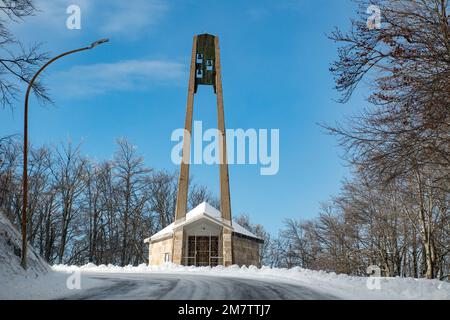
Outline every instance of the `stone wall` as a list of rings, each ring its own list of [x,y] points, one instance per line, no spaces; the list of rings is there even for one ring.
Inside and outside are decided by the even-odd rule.
[[[260,266],[260,242],[254,239],[243,237],[234,233],[232,238],[233,250],[233,264],[251,266],[249,265]]]
[[[150,244],[149,257],[149,264],[152,265],[159,265],[163,263],[164,263],[164,259],[165,253],[169,253],[169,261],[172,261],[172,251],[173,239],[174,238],[170,237]]]
[[[223,263],[226,267],[232,264],[251,266],[249,265],[260,266],[260,250],[261,242],[255,239],[250,238],[234,233],[227,229],[224,229],[219,235],[219,251],[223,258]],[[181,228],[175,231],[174,236],[150,243],[149,258],[149,265],[161,265],[164,261],[165,253],[169,254],[168,260],[178,264],[182,264],[184,235],[183,229]],[[174,239],[176,243],[174,246]]]
[[[223,265],[227,267],[228,266],[232,265],[233,261],[232,252],[232,231],[226,228],[223,228],[222,239],[222,249]]]
[[[183,237],[184,232],[183,227],[179,227],[174,230],[173,239],[173,250],[172,252],[173,256],[171,261],[175,264],[182,265],[184,254],[183,249],[183,245],[184,235]]]

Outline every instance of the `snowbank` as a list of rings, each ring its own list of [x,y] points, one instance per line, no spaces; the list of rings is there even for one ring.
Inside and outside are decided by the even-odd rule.
[[[19,276],[23,276],[33,278],[46,274],[51,270],[47,263],[37,254],[33,248],[29,246],[29,249],[27,253],[28,260],[28,268],[26,271],[20,266],[21,256],[21,252],[22,242],[21,235],[4,214],[0,211],[0,279],[5,279],[6,277]]]
[[[215,267],[187,267],[168,263],[160,266],[149,266],[142,264],[136,267],[132,266],[119,267],[112,265],[103,265],[87,264],[80,267],[76,266],[56,265],[51,268],[56,271],[68,273],[72,273],[76,271],[90,273],[180,273],[196,273],[207,275],[225,277],[237,277],[263,279],[274,281],[294,282],[307,287],[345,299],[435,299],[450,300],[450,283],[435,280],[404,278],[379,278],[379,286],[377,286],[374,278],[360,277],[355,277],[320,271],[314,271],[300,268],[282,269],[265,267],[259,268],[253,266],[247,267],[232,266],[228,267],[219,266]]]
[[[0,212],[0,279],[1,283],[0,290],[0,299],[12,299],[25,297],[29,291],[33,291],[40,282],[42,278],[47,276],[49,273],[53,273],[45,261],[35,252],[33,248],[29,247],[28,254],[28,269],[24,270],[20,265],[21,257],[21,235],[2,212]]]
[[[21,256],[21,235],[4,214],[0,211],[0,300],[15,299],[51,299],[66,296],[71,293],[66,284],[68,276],[65,274],[53,271],[50,267],[30,245],[28,248],[27,259],[28,267],[26,271],[20,266]],[[94,286],[97,282],[89,279],[84,285],[87,288]]]

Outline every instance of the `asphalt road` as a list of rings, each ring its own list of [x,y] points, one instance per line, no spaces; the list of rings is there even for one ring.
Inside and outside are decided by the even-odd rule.
[[[84,299],[105,300],[123,299],[144,300],[148,299],[155,300],[314,300],[337,299],[331,295],[319,292],[297,284],[275,280],[257,279],[189,274],[110,274],[89,274],[83,273],[81,283],[91,279],[100,280],[99,285],[91,289],[81,290],[65,299]]]

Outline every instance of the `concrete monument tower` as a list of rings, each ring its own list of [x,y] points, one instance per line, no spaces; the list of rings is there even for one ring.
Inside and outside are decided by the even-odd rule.
[[[198,85],[208,85],[213,86],[217,99],[218,124],[219,136],[220,182],[220,207],[221,217],[223,221],[231,226],[232,222],[230,200],[229,180],[228,167],[226,154],[226,140],[221,72],[219,38],[209,34],[203,34],[194,36],[191,61],[187,104],[185,126],[185,135],[188,134],[188,137],[185,136],[183,141],[182,160],[178,185],[178,191],[175,216],[174,245],[173,252],[173,261],[180,264],[183,256],[183,227],[177,230],[176,226],[185,220],[187,211],[188,188],[189,176],[189,164],[191,144],[192,125],[194,96],[197,92]],[[232,254],[231,233],[230,229],[224,228],[222,236],[223,256],[223,264],[228,265],[232,263]]]
[[[243,265],[260,265],[260,248],[263,240],[237,223],[232,221],[231,213],[229,179],[226,146],[226,141],[219,44],[218,37],[208,34],[194,36],[191,61],[183,147],[174,222],[143,241],[149,245],[149,264],[158,265],[169,262],[181,265],[208,266],[214,266],[221,265],[228,266],[232,264]],[[220,211],[206,203],[200,204],[187,213],[190,156],[194,99],[199,85],[213,86],[217,99],[220,181]]]

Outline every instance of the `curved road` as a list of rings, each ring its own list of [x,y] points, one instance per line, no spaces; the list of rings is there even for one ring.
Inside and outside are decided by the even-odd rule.
[[[300,285],[283,281],[234,277],[226,277],[190,274],[91,274],[83,273],[81,283],[88,278],[101,281],[100,285],[94,288],[85,290],[65,298],[68,299],[133,299],[176,300],[301,300],[337,299],[334,296],[316,291]]]

